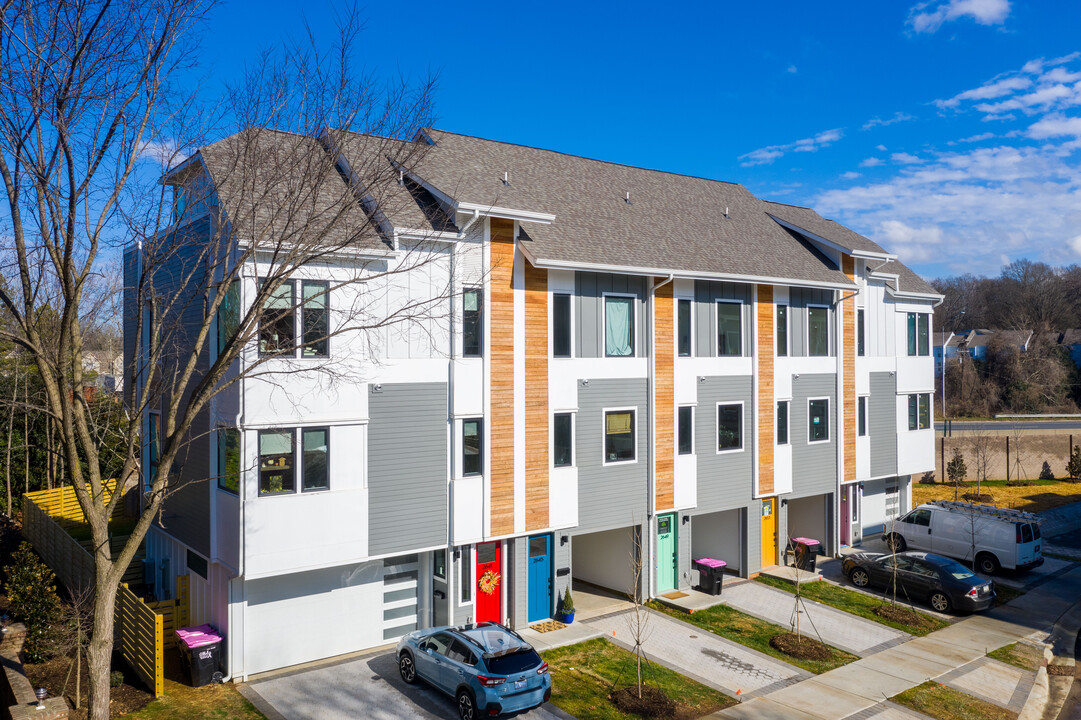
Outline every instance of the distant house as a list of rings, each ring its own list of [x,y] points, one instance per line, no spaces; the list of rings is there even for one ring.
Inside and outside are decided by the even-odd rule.
[[[94,373],[93,384],[97,387],[108,392],[122,392],[124,383],[123,360],[123,354],[118,350],[101,349],[86,351],[83,356],[82,364],[84,373]]]
[[[1060,345],[1066,349],[1075,367],[1081,367],[1081,328],[1069,329],[1064,332],[1060,341]]]
[[[1009,346],[1017,347],[1021,352],[1026,352],[1029,348],[1034,335],[1033,331],[1029,330],[1003,330],[996,333],[999,337],[1002,340]]]

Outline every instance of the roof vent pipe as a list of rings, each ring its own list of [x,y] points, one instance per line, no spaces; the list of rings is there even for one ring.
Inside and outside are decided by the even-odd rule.
[[[625,201],[627,204],[631,204],[630,193],[628,190],[626,193],[625,191]]]
[[[503,175],[503,183],[505,186],[509,186],[509,172],[505,171]]]
[[[729,209],[727,205],[725,208],[724,215],[725,219],[729,219]]]
[[[399,170],[399,174],[398,183],[400,186],[404,185],[404,172],[403,170]]]

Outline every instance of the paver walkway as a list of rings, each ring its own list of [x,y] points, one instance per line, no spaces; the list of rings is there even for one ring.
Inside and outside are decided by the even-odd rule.
[[[810,673],[686,623],[671,618],[658,612],[648,611],[643,647],[647,656],[652,660],[735,697],[738,691],[745,697],[766,693],[810,677]],[[630,620],[631,614],[623,613],[587,620],[586,625],[601,630],[611,641],[628,648],[633,648]]]
[[[866,656],[911,639],[911,635],[889,627],[813,601],[804,599],[801,609],[801,632],[815,638],[815,631],[825,643],[860,656]],[[787,628],[791,626],[795,604],[795,595],[755,582],[745,582],[726,589],[722,596],[724,604],[746,613]]]
[[[984,657],[944,675],[936,681],[1009,710],[1020,713],[1024,706],[1035,680],[1035,673],[989,658]]]

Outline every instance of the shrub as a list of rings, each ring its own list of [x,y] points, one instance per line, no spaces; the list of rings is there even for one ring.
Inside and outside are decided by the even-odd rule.
[[[110,682],[110,687],[115,688],[120,687],[124,682],[124,673],[121,671],[112,671],[109,676]]]
[[[23,542],[11,558],[12,562],[3,569],[8,578],[6,588],[12,615],[27,625],[27,635],[23,650],[27,661],[38,662],[47,659],[56,625],[61,618],[61,603],[56,591],[55,576],[49,567],[40,560],[29,543]]]
[[[949,462],[947,463],[946,472],[950,482],[956,486],[965,480],[967,476],[967,468],[962,454],[960,449],[955,448]]]
[[[1081,477],[1081,446],[1075,446],[1072,449],[1071,454],[1066,466],[1066,473],[1069,478],[1074,479]]]
[[[928,471],[923,474],[920,479],[918,483],[925,484],[935,484],[935,473],[932,471]]]
[[[561,605],[562,611],[569,614],[575,612],[574,601],[571,594],[570,586],[568,584]]]
[[[1039,477],[1039,479],[1043,479],[1052,480],[1056,478],[1048,462],[1044,461]]]

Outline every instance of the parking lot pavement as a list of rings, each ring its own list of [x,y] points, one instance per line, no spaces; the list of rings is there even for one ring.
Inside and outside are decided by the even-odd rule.
[[[298,672],[250,682],[239,689],[270,720],[354,720],[359,717],[368,720],[399,720],[403,718],[417,718],[421,720],[452,720],[458,717],[453,699],[421,682],[409,687],[400,678],[393,652],[385,652],[375,655],[365,656]],[[528,712],[501,716],[528,720],[567,720],[571,717],[548,703]]]

